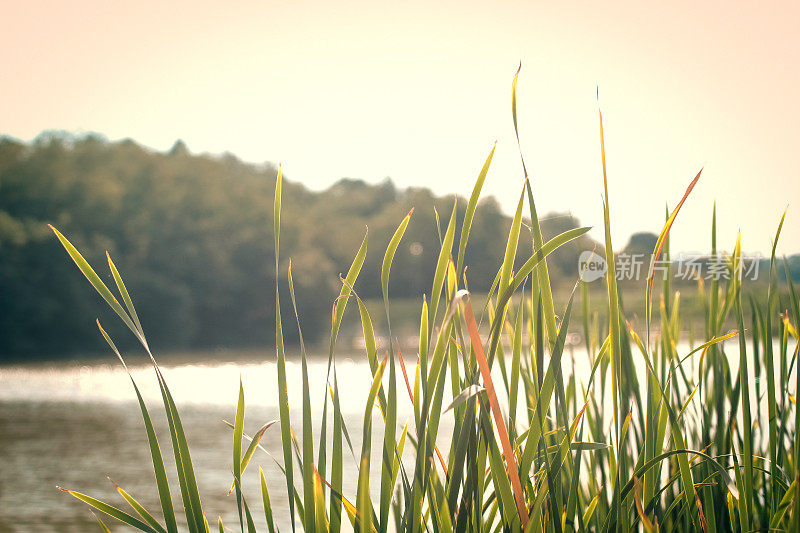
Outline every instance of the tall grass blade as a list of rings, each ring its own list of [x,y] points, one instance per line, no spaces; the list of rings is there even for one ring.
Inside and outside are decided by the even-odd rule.
[[[92,507],[112,517],[141,531],[149,533],[159,533],[158,531],[146,523],[123,511],[106,503],[87,495],[74,491],[58,487],[56,488],[86,503]]]
[[[779,448],[777,423],[778,413],[777,408],[775,376],[773,353],[772,332],[772,316],[777,307],[777,273],[775,255],[777,245],[786,215],[786,211],[784,211],[776,232],[773,242],[770,260],[769,282],[767,298],[767,307],[764,315],[764,360],[767,376],[767,397],[769,441],[770,474],[773,479],[778,476]],[[781,496],[779,488],[773,483],[770,493],[770,509],[775,513]]]
[[[191,533],[204,530],[204,520],[199,495],[186,439],[177,409],[158,366],[151,353],[143,332],[137,329],[132,320],[83,257],[67,239],[51,226],[56,235],[72,259],[94,287],[135,335],[147,352],[155,368],[160,387],[169,425],[184,505]]]
[[[389,379],[386,403],[384,410],[384,435],[383,458],[381,472],[381,483],[379,507],[379,531],[383,533],[387,532],[391,498],[394,490],[396,442],[397,405],[396,390],[396,374],[389,304],[389,278],[392,262],[396,251],[409,223],[410,218],[413,213],[413,208],[403,219],[390,240],[383,258],[381,272],[381,285],[389,335]]]
[[[613,418],[617,445],[621,442],[620,397],[620,374],[621,354],[619,325],[620,321],[620,307],[616,279],[615,258],[611,239],[610,216],[610,201],[609,197],[603,124],[603,117],[598,103],[598,111],[600,131],[600,144],[604,191],[603,202],[605,256],[607,267],[606,278],[609,312],[610,365],[611,373],[612,400]],[[616,464],[614,475],[614,499],[617,503],[614,519],[616,524],[620,524],[619,504],[620,500],[620,466],[624,464],[624,448],[618,447],[619,456],[615,458]]]
[[[240,377],[238,399],[234,425],[233,440],[233,470],[237,504],[240,522],[240,528],[244,531],[243,511],[242,507],[241,476],[242,446],[245,401],[242,382]]]
[[[502,412],[501,412],[490,371],[469,299],[465,301],[464,309],[472,347],[475,353],[481,373],[488,400],[490,404],[495,424],[503,450],[503,454],[506,462],[507,474],[510,480],[520,521],[523,528],[527,526],[528,516],[519,476],[519,471],[515,454],[511,445]]]
[[[115,297],[81,254],[54,226],[48,225],[54,233],[71,258],[90,283],[112,309],[122,320],[125,324],[146,347],[146,342],[139,329]]]
[[[262,499],[266,522],[270,533],[275,533],[275,529],[271,504],[267,485],[263,470],[259,465],[259,474],[261,486]]]
[[[285,475],[287,488],[289,510],[292,527],[292,531],[295,531],[295,501],[293,497],[294,485],[294,474],[292,458],[291,427],[285,361],[285,351],[280,306],[279,283],[279,254],[282,182],[282,171],[279,165],[276,181],[274,200],[274,239],[275,261],[275,333],[278,379],[279,413],[284,462]]]
[[[427,336],[430,341],[433,326],[436,320],[438,307],[453,244],[456,221],[456,214],[457,202],[454,202],[451,214],[437,261],[429,304],[429,324]]]
[[[457,273],[462,272],[464,264],[466,248],[471,228],[481,191],[487,175],[496,147],[496,142],[495,142],[480,171],[472,192],[468,201],[464,219],[461,227],[456,269]]]
[[[311,413],[310,394],[308,372],[307,357],[296,301],[290,261],[288,272],[288,280],[291,300],[296,320],[301,351],[302,400],[303,422],[302,428],[303,440],[303,468],[304,508],[305,514],[304,525],[307,530],[314,530],[316,517],[315,493],[316,489],[315,484],[316,468],[314,464],[313,433]]]
[[[166,531],[150,513],[132,496],[109,478],[109,480],[115,487],[117,491],[144,521],[160,533],[166,533]]]
[[[122,364],[131,381],[135,391],[146,430],[157,487],[162,510],[167,528],[169,533],[177,533],[177,525],[167,476],[158,440],[148,410],[137,385],[130,373],[119,351],[110,337],[102,327],[98,319],[97,325],[100,332]]]
[[[646,322],[648,329],[648,340],[649,338],[649,327],[652,310],[652,294],[656,263],[660,256],[672,226],[677,215],[686,200],[701,176],[703,168],[701,169],[690,183],[683,196],[670,215],[658,237],[656,243],[648,270],[647,284],[646,293],[647,291],[646,308]]]
[[[370,465],[372,414],[372,410],[378,394],[387,360],[385,358],[380,364],[374,378],[368,395],[364,417],[363,428],[362,450],[358,478],[357,505],[358,519],[356,531],[365,532],[372,531],[372,505],[369,493],[369,479]]]
[[[525,164],[520,141],[517,114],[517,85],[521,66],[521,62],[512,82],[512,116],[517,143],[525,181],[525,190],[529,204],[533,245],[534,250],[541,250],[544,243],[530,181],[530,177]],[[557,335],[557,329],[555,317],[555,309],[550,282],[550,278],[546,261],[542,259],[537,265],[537,277],[542,300],[548,336],[551,347],[555,342]]]

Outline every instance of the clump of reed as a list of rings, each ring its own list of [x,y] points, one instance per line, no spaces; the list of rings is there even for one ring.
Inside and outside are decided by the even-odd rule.
[[[616,283],[602,123],[600,114],[607,304],[604,316],[590,316],[587,285],[579,281],[566,302],[554,301],[546,256],[590,229],[572,229],[545,242],[540,231],[531,183],[522,160],[525,179],[507,239],[505,256],[486,299],[474,308],[464,273],[465,253],[476,206],[494,154],[493,147],[479,174],[457,234],[456,206],[441,237],[441,248],[430,292],[420,308],[420,338],[417,364],[409,369],[394,344],[377,346],[373,318],[354,289],[366,255],[368,239],[364,237],[333,304],[324,405],[311,409],[306,350],[300,333],[302,376],[302,417],[292,420],[288,403],[284,330],[277,282],[275,290],[275,329],[280,415],[274,431],[281,431],[284,479],[268,479],[260,469],[261,498],[246,499],[241,481],[269,424],[251,437],[244,435],[245,395],[240,385],[232,433],[232,488],[238,505],[238,530],[256,532],[256,516],[262,514],[270,533],[276,530],[269,490],[287,490],[292,530],[338,532],[343,528],[358,531],[527,531],[536,532],[599,531],[800,531],[800,416],[793,394],[799,389],[797,320],[800,312],[794,287],[786,267],[789,299],[784,309],[778,293],[780,266],[774,257],[783,217],[772,248],[766,304],[744,299],[740,238],[727,258],[727,280],[697,285],[705,313],[702,343],[681,352],[680,296],[665,276],[658,301],[654,302],[655,261],[669,255],[669,231],[700,175],[695,176],[660,232],[643,290],[645,294],[644,325],[639,332],[630,323]],[[163,400],[182,501],[173,502],[160,443],[137,385],[131,377],[147,433],[161,512],[153,514],[119,486],[130,512],[75,491],[66,491],[99,511],[141,531],[176,533],[180,524],[192,533],[209,532],[209,515],[202,506],[189,447],[176,404],[148,344],[133,302],[112,259],[107,261],[119,295],[115,296],[70,242],[53,227],[54,232],[80,270],[140,342],[152,360]],[[347,304],[357,306],[373,379],[365,405],[361,450],[353,450],[340,405],[334,348]],[[380,264],[386,328],[391,339],[390,273],[394,256],[414,211],[403,216]],[[564,352],[569,324],[580,319],[590,373],[565,372]],[[275,269],[279,272],[282,174],[278,173],[274,201]],[[446,451],[436,446],[444,413],[454,419]],[[532,240],[533,254],[515,270],[514,259],[521,238]],[[414,414],[406,421],[398,419],[398,400],[408,395]],[[382,442],[372,442],[373,410],[378,409],[383,425]],[[296,326],[300,329],[290,265],[286,273]],[[357,460],[356,471],[343,471],[346,446]],[[355,494],[344,494],[343,476],[358,480]],[[516,133],[516,75],[512,87],[512,115]],[[98,321],[100,332],[124,365],[123,358]],[[380,446],[382,461],[372,462],[372,446]],[[717,251],[716,223],[712,221],[712,253]],[[321,425],[316,439],[311,425],[315,416]],[[737,368],[725,352],[739,353]],[[767,418],[760,417],[760,402],[765,402]],[[577,292],[582,312],[573,309]],[[221,517],[213,527],[224,530]],[[723,331],[730,320],[736,328]]]

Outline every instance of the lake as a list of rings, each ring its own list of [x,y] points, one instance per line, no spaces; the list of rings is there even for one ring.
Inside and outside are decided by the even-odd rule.
[[[56,489],[57,485],[82,492],[128,509],[107,477],[119,484],[158,516],[160,511],[144,427],[131,382],[117,359],[108,358],[100,360],[0,365],[0,533],[52,531],[69,532],[99,531],[88,505]],[[245,432],[252,434],[265,423],[278,418],[277,370],[272,352],[219,352],[161,357],[159,362],[180,412],[194,462],[204,508],[212,522],[220,514],[228,528],[239,529],[235,498],[226,494],[232,482],[232,432],[223,422],[234,418],[240,376],[244,385],[246,404]],[[260,464],[267,478],[276,522],[284,532],[290,530],[285,481],[276,461],[283,464],[279,423],[268,429],[261,443],[275,458],[258,451],[244,476],[243,486],[259,528],[265,527],[257,471]],[[362,354],[345,357],[337,354],[337,371],[342,407],[356,455],[360,452],[362,423],[371,374]],[[181,507],[168,430],[154,371],[143,354],[126,359],[147,403],[157,431],[170,478],[174,504]],[[327,365],[325,356],[309,359],[312,409],[315,424],[319,424]],[[301,434],[301,384],[299,360],[287,361],[287,376],[294,429]],[[411,418],[411,406],[398,368],[398,420],[401,426]],[[380,464],[382,425],[376,408],[373,415],[373,464]],[[590,369],[585,352],[574,351],[576,373],[585,384]],[[453,417],[443,415],[438,446],[445,455]],[[345,475],[344,496],[355,500],[357,475]],[[738,366],[737,339],[724,343],[733,370]],[[345,444],[345,473],[357,471]],[[380,469],[372,468],[372,488],[378,494]],[[633,353],[642,383],[644,368],[639,353]],[[569,352],[564,357],[564,373],[572,372],[572,358]],[[696,354],[688,363],[687,374],[696,375]],[[109,517],[105,522],[115,531],[128,531]],[[413,469],[410,444],[404,455],[405,463]],[[688,353],[688,346],[680,345],[679,354]],[[449,385],[443,402],[450,403]]]
[[[144,426],[131,382],[117,360],[106,359],[101,361],[40,363],[0,366],[0,532],[57,531],[70,532],[99,531],[88,505],[56,489],[57,485],[88,494],[128,510],[107,476],[159,516],[160,510]],[[244,386],[246,403],[245,433],[253,434],[266,422],[278,418],[276,366],[272,354],[213,354],[214,360],[177,356],[161,358],[159,362],[182,417],[204,505],[210,521],[220,515],[228,527],[239,529],[235,496],[226,494],[233,480],[231,460],[232,432],[222,421],[234,419],[240,375]],[[362,422],[372,373],[361,355],[346,359],[337,354],[337,372],[342,406],[356,455],[360,453]],[[259,450],[245,473],[243,486],[259,526],[265,526],[257,467],[262,466],[268,481],[276,524],[284,531],[290,531],[285,480],[274,459]],[[181,507],[168,430],[155,373],[143,356],[126,360],[153,417],[170,479],[174,504]],[[300,361],[287,361],[287,376],[293,427],[302,433]],[[319,424],[328,359],[316,358],[309,361],[312,408]],[[282,465],[283,461],[279,423],[268,429],[261,443]],[[412,411],[404,387],[398,390],[399,420],[407,420]],[[379,453],[382,423],[377,418],[373,424],[373,450]],[[354,499],[357,477],[345,475],[344,494]],[[345,473],[356,469],[345,445]],[[113,519],[103,520],[115,531],[127,531]],[[373,487],[379,487],[379,470],[373,469]],[[447,431],[448,421],[443,420],[442,427]]]

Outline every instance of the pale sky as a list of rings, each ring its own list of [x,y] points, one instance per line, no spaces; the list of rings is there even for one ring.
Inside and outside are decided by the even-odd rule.
[[[604,115],[614,246],[620,249],[633,231],[660,231],[666,202],[673,207],[701,166],[705,172],[673,228],[673,250],[708,252],[711,208],[716,199],[720,245],[730,250],[740,228],[745,251],[767,253],[782,211],[790,205],[779,252],[800,253],[798,157],[800,145],[800,8],[793,2],[506,2],[500,3],[362,2],[20,2],[4,6],[0,46],[0,132],[28,141],[45,129],[100,132],[113,140],[129,137],[156,150],[166,150],[180,137],[193,153],[229,151],[248,162],[282,162],[287,178],[321,190],[343,176],[377,182],[389,175],[398,186],[429,186],[437,193],[469,195],[482,162],[496,139],[499,147],[483,193],[497,196],[508,211],[514,207],[523,181],[510,113],[510,85],[518,63],[522,61],[518,98],[521,139],[540,213],[570,210],[602,241],[601,174],[596,95],[598,85]]]

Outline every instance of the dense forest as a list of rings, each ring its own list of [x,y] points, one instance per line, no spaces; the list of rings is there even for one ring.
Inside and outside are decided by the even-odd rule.
[[[123,273],[149,337],[159,349],[200,349],[268,346],[274,333],[274,294],[275,272],[272,232],[272,205],[277,169],[273,164],[253,165],[231,156],[192,155],[181,140],[163,154],[128,140],[113,142],[94,134],[78,136],[63,132],[45,132],[30,143],[0,136],[0,359],[81,355],[104,352],[106,348],[94,325],[95,316],[104,319],[104,307],[65,253],[46,224],[57,226],[84,254],[89,262],[113,284],[105,264],[107,250]],[[456,201],[456,215],[461,221],[467,204],[465,197],[438,197],[426,188],[397,189],[389,179],[375,185],[343,178],[324,191],[314,192],[291,180],[290,170],[284,178],[280,278],[285,285],[290,259],[305,340],[315,342],[328,335],[331,305],[340,288],[339,274],[346,272],[367,230],[369,251],[355,291],[366,300],[380,298],[379,268],[386,247],[397,225],[413,207],[415,211],[393,263],[390,292],[395,300],[418,299],[428,291],[440,247],[440,239]],[[478,205],[466,254],[467,278],[471,291],[486,292],[505,254],[505,238],[511,221],[493,197],[484,197]],[[575,283],[580,252],[603,247],[585,236],[556,251],[547,259],[555,291],[564,294]],[[549,213],[539,219],[545,239],[580,225],[570,214]],[[650,252],[657,237],[651,233],[634,233],[625,251]],[[522,237],[517,259],[522,262],[531,254],[531,239]],[[795,280],[800,276],[800,254],[789,259]],[[638,296],[641,284],[622,282],[620,288]],[[462,195],[469,196],[475,176],[465,176]],[[288,297],[282,303],[283,315],[294,317]],[[132,336],[116,331],[121,346]],[[287,341],[297,330],[287,327]],[[116,320],[104,320],[112,330]]]
[[[0,137],[0,357],[57,356],[105,350],[93,320],[105,308],[61,248],[46,224],[57,226],[100,272],[107,273],[105,251],[109,252],[124,275],[150,340],[161,349],[263,346],[273,335],[275,273],[272,236],[272,203],[277,167],[247,164],[230,155],[192,155],[180,140],[168,153],[158,153],[129,140],[110,142],[98,135],[77,136],[61,132],[46,132],[30,143]],[[328,334],[331,303],[340,289],[339,274],[346,271],[368,227],[368,255],[356,289],[364,299],[380,296],[379,266],[386,246],[398,223],[413,206],[414,215],[394,262],[390,290],[394,297],[418,297],[431,289],[423,283],[431,278],[439,248],[436,217],[443,231],[457,199],[457,216],[464,217],[465,198],[436,197],[426,188],[397,189],[389,179],[375,185],[344,178],[322,192],[313,192],[292,181],[288,170],[284,181],[280,278],[285,281],[290,257],[305,338],[312,341]],[[466,256],[471,290],[486,291],[503,257],[506,242],[496,236],[505,235],[511,221],[490,196],[480,201]],[[595,245],[586,238],[555,254],[550,263],[555,276],[575,280],[578,253]],[[579,224],[572,216],[555,214],[542,218],[546,238]],[[468,176],[462,194],[469,195],[475,176]],[[530,253],[530,246],[519,250],[520,258]]]

